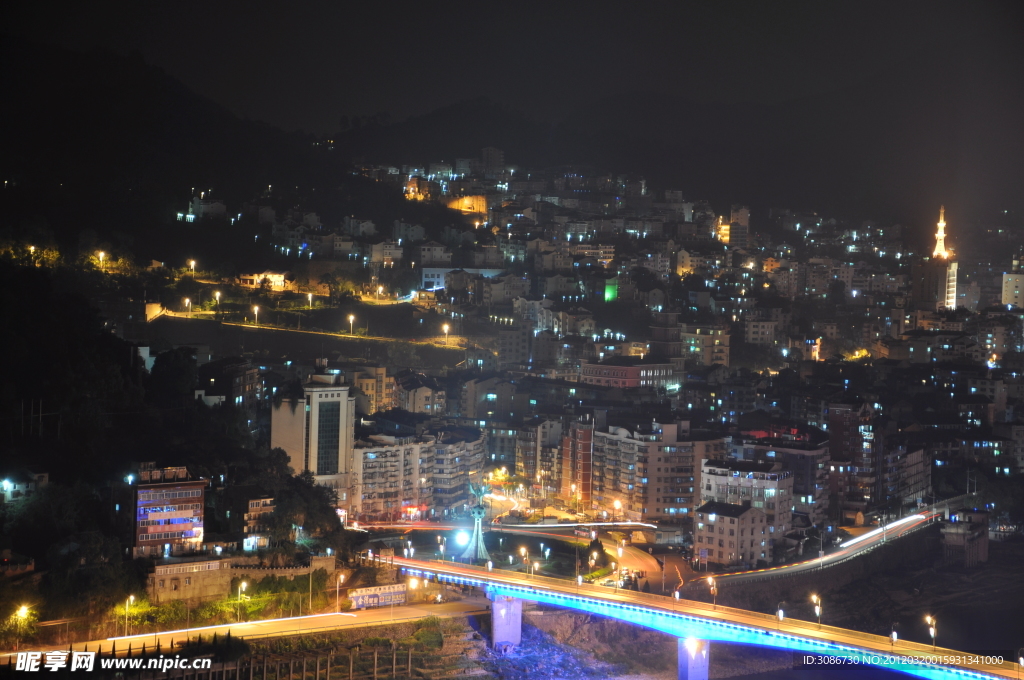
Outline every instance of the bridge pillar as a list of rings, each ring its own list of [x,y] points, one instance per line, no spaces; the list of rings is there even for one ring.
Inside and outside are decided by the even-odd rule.
[[[491,612],[492,638],[492,647],[497,650],[501,650],[507,647],[520,645],[522,638],[522,609],[523,601],[518,598],[503,596],[492,596]]]
[[[708,680],[709,674],[710,641],[694,638],[679,638],[678,643],[678,680]]]

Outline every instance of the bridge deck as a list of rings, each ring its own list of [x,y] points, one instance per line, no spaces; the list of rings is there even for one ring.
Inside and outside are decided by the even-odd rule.
[[[444,580],[492,588],[498,593],[581,609],[586,609],[643,625],[669,630],[640,620],[648,615],[648,621],[675,621],[671,632],[686,630],[685,620],[718,624],[703,632],[715,635],[717,631],[731,633],[718,640],[787,648],[797,651],[816,651],[820,654],[862,654],[881,657],[877,665],[930,678],[1016,678],[1020,669],[1012,659],[999,662],[954,650],[901,640],[893,644],[890,638],[791,618],[780,621],[772,615],[688,600],[610,588],[539,576],[519,574],[444,562],[394,558],[392,563],[414,575],[432,575]],[[907,658],[907,662],[898,667],[892,666],[892,656]],[[756,635],[744,638],[738,634],[742,630]]]

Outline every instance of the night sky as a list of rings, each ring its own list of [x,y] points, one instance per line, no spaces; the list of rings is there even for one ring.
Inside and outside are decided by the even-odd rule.
[[[681,150],[703,143],[701,163],[716,155],[729,157],[717,176],[683,178],[694,190],[742,201],[779,201],[874,211],[931,228],[938,202],[949,204],[951,222],[986,221],[991,216],[1024,212],[1024,2],[796,2],[520,3],[241,2],[81,3],[21,2],[6,11],[3,32],[40,44],[141,56],[196,92],[244,118],[263,121],[287,130],[334,135],[342,117],[386,112],[393,123],[482,95],[539,123],[639,130],[654,140],[671,137]],[[700,115],[673,126],[673,118],[690,103],[703,108]],[[709,117],[716,123],[720,111],[725,122],[701,140]],[[773,164],[779,157],[789,165],[780,174]],[[784,177],[772,187],[765,178]],[[759,159],[743,168],[743,157]],[[648,163],[641,171],[658,174]]]
[[[517,3],[243,2],[77,3],[22,2],[5,17],[6,31],[71,48],[102,48],[124,54],[136,50],[186,85],[244,117],[263,120],[286,129],[327,133],[335,131],[340,116],[387,111],[396,120],[481,94],[509,104],[538,119],[556,118],[608,95],[634,91],[658,92],[732,105],[776,102],[828,93],[895,68],[949,69],[950,56],[958,67],[949,73],[949,90],[921,106],[940,106],[944,97],[1021,87],[1024,62],[1024,10],[1021,3],[943,2],[738,2],[582,3],[560,2]]]

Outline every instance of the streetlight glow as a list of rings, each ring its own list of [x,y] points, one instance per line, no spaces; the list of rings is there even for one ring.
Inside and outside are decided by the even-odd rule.
[[[449,324],[444,324],[442,329],[445,334],[445,344],[447,347],[448,343],[448,336],[450,328]]]
[[[353,328],[354,318],[355,318],[353,314],[348,315],[348,320],[350,324],[350,335],[354,334]]]
[[[253,307],[254,312],[255,316],[255,324],[258,328],[258,317],[259,307],[258,305]]]

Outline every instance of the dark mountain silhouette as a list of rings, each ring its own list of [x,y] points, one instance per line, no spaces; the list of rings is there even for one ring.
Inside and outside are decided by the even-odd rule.
[[[578,163],[613,172],[644,174],[654,186],[681,188],[694,198],[706,198],[724,207],[729,202],[817,209],[826,213],[887,219],[931,227],[938,204],[946,203],[952,219],[979,220],[1006,209],[1018,210],[1024,207],[1016,188],[1024,177],[1024,130],[1011,121],[1024,119],[1024,87],[997,86],[966,77],[959,65],[964,55],[943,52],[938,44],[934,52],[828,94],[775,104],[715,103],[659,93],[635,92],[598,98],[551,126],[542,126],[485,99],[469,100],[391,125],[339,134],[340,146],[370,161],[415,163],[477,153],[488,144],[504,149],[507,162],[531,168]],[[1021,74],[1009,73],[1009,82],[1021,83]]]
[[[507,162],[529,169],[582,164],[603,172],[644,175],[653,188],[678,187],[694,198],[710,200],[722,211],[732,202],[750,203],[756,210],[776,206],[817,209],[825,213],[895,220],[930,232],[938,204],[945,203],[950,224],[965,224],[1004,209],[1019,210],[1023,199],[1016,190],[1024,176],[1024,87],[1006,87],[1024,79],[1018,72],[984,81],[965,77],[958,65],[963,55],[931,54],[829,94],[771,105],[708,102],[695,97],[642,92],[599,97],[554,124],[540,124],[510,107],[475,98],[388,125],[384,116],[337,134],[333,153],[314,145],[315,139],[239,118],[138,58],[96,52],[83,54],[6,39],[0,48],[5,109],[0,167],[9,183],[0,200],[5,226],[16,229],[30,222],[45,222],[65,245],[75,244],[83,228],[103,233],[122,232],[140,256],[159,257],[174,214],[184,209],[192,188],[211,189],[235,208],[267,185],[294,187],[296,203],[319,189],[323,211],[335,218],[359,205],[357,197],[368,190],[348,173],[349,160],[417,164],[477,155],[485,145],[504,149]],[[395,215],[406,208],[390,206],[388,197],[375,195],[369,202]],[[334,192],[336,201],[323,201],[323,192]]]
[[[130,240],[145,239],[151,231],[167,227],[176,212],[185,210],[192,190],[210,189],[234,208],[268,184],[305,185],[328,180],[339,164],[314,150],[312,138],[286,133],[264,124],[240,119],[213,102],[200,97],[156,67],[148,66],[138,57],[122,57],[102,52],[79,53],[7,39],[0,49],[6,122],[0,128],[0,168],[9,185],[2,198],[6,226],[16,229],[27,221],[46,221],[60,242],[72,246],[83,229],[126,232]]]

